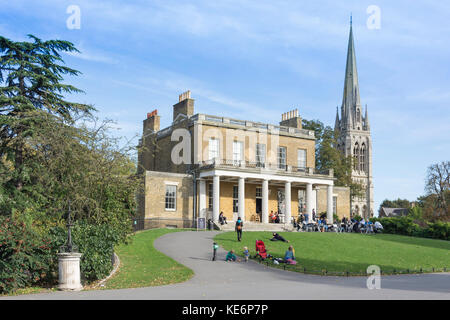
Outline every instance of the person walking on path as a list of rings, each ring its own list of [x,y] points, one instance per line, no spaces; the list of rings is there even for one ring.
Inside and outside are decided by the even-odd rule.
[[[242,236],[243,222],[239,216],[236,222],[235,229],[235,230],[237,233],[237,238],[240,243]]]
[[[217,243],[215,241],[213,244],[213,256],[212,261],[215,261],[216,259],[216,255],[218,247]]]

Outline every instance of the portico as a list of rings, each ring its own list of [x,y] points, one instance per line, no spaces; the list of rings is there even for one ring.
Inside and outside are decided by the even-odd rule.
[[[313,189],[318,186],[327,186],[327,218],[329,222],[333,221],[333,187],[334,181],[332,175],[316,174],[310,171],[302,172],[275,172],[265,169],[252,170],[244,169],[222,168],[217,164],[212,167],[210,166],[200,171],[199,178],[199,217],[208,217],[209,213],[212,220],[217,222],[220,212],[223,211],[228,220],[235,220],[236,216],[232,211],[236,211],[239,216],[246,222],[256,216],[258,222],[269,223],[269,211],[279,211],[283,216],[284,223],[290,223],[292,216],[298,216],[298,190],[306,190],[306,213],[310,222],[312,218],[312,212],[314,205]],[[261,194],[261,210],[259,219],[255,203],[257,194]],[[207,194],[207,190],[211,189],[212,193]],[[207,196],[212,203],[206,201]]]

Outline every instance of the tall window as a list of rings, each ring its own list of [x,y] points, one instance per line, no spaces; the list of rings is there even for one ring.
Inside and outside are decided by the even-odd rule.
[[[209,210],[212,210],[213,206],[213,185],[211,182],[208,186],[208,206]]]
[[[366,147],[364,143],[363,143],[361,147],[360,156],[360,170],[364,172],[366,171]]]
[[[298,149],[298,165],[299,169],[304,170],[306,167],[306,150],[304,149]]]
[[[354,159],[354,170],[359,170],[359,160],[360,152],[359,145],[360,144],[356,143],[353,151]]]
[[[237,166],[243,159],[243,143],[239,141],[233,141],[233,161]]]
[[[166,185],[165,205],[165,209],[168,210],[176,210],[176,188],[178,188],[174,185]]]
[[[266,147],[266,145],[264,144],[256,144],[256,166],[259,167],[264,167],[265,165]]]
[[[262,188],[260,187],[256,187],[256,198],[262,198]]]
[[[233,213],[238,213],[238,186],[233,186]]]
[[[302,189],[298,190],[298,213],[305,213],[306,211],[306,190],[300,190]]]
[[[286,169],[286,147],[278,147],[278,168],[283,170]]]
[[[210,138],[209,141],[209,160],[219,159],[219,140],[215,138]]]

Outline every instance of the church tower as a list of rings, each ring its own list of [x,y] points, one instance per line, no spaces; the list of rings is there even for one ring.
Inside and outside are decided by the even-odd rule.
[[[346,156],[352,156],[354,160],[352,175],[352,180],[358,182],[363,186],[364,190],[363,196],[351,199],[351,216],[359,215],[366,219],[372,217],[374,212],[372,165],[372,141],[369,122],[367,106],[366,104],[364,115],[361,104],[357,69],[352,26],[352,21],[350,21],[350,29],[347,56],[344,85],[343,98],[340,113],[337,108],[336,113],[335,130],[338,136],[337,143],[337,148]]]

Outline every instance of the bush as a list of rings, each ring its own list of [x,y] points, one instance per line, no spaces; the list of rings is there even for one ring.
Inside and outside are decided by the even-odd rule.
[[[0,216],[0,293],[9,293],[21,288],[45,281],[49,281],[52,277],[51,272],[51,268],[55,258],[52,254],[50,243],[50,239],[40,236],[29,226],[23,222],[19,223],[6,217]]]
[[[95,225],[86,223],[83,220],[75,223],[72,229],[72,241],[82,255],[80,263],[81,273],[84,278],[88,281],[92,281],[104,278],[112,271],[112,256],[114,252],[114,246],[120,242],[125,240],[113,227],[107,224]],[[53,249],[55,256],[59,248],[66,243],[67,235],[67,229],[58,227],[51,230]]]
[[[379,221],[383,226],[383,232],[386,233],[397,234],[409,236],[432,238],[436,239],[449,240],[450,227],[450,223],[446,222],[434,222],[436,223],[415,220],[414,216],[405,216],[401,217],[392,217],[374,218],[369,219],[373,222]],[[422,222],[420,223],[425,227],[421,227],[417,222]]]

